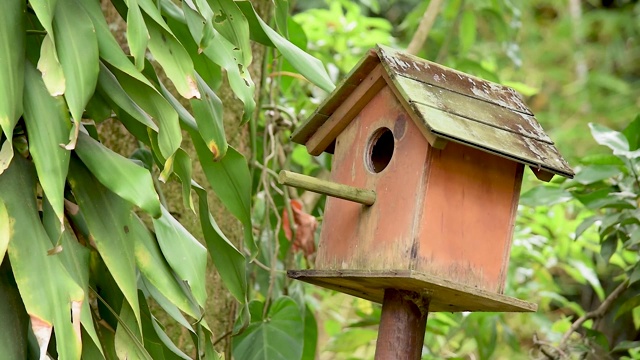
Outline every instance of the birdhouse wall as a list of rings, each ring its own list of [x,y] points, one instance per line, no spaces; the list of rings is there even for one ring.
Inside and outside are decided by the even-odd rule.
[[[502,293],[506,276],[514,223],[522,179],[523,165],[467,146],[451,142],[442,150],[430,149],[427,183],[420,216],[420,229],[417,237],[418,251],[413,268],[419,271],[486,290]]]
[[[332,163],[331,180],[335,182],[376,191],[376,202],[370,206],[330,197],[327,201],[315,269],[332,270],[414,270],[444,279],[498,293],[503,292],[513,229],[513,222],[519,196],[523,165],[461,144],[449,142],[443,150],[432,148],[419,128],[389,87],[384,86],[337,137]],[[375,141],[382,129],[387,129],[393,140],[392,154],[384,170],[376,172]],[[353,106],[346,101],[340,106]],[[382,153],[391,149],[382,147]]]
[[[425,163],[429,144],[388,87],[383,87],[337,137],[332,163],[331,180],[337,183],[376,190],[376,201],[374,205],[367,206],[331,197],[327,198],[316,265],[316,269],[362,269],[367,270],[408,269],[411,263],[414,239],[418,233],[418,220],[415,215],[422,204],[420,194],[424,185]],[[386,168],[377,174],[368,167],[370,140],[381,128],[388,128],[392,134],[395,145],[391,158]]]

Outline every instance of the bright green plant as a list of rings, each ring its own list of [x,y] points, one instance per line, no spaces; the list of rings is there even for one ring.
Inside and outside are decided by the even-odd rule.
[[[246,262],[259,255],[251,224],[251,177],[245,158],[226,143],[222,120],[223,106],[215,93],[223,69],[234,93],[244,104],[243,123],[250,120],[255,109],[254,84],[247,70],[252,60],[250,38],[277,49],[296,71],[327,92],[334,88],[321,63],[288,41],[257,16],[250,2],[226,0],[190,1],[112,0],[113,4],[127,24],[127,44],[131,54],[126,54],[112,35],[98,1],[58,0],[7,0],[0,15],[0,245],[0,353],[7,358],[113,359],[118,358],[188,358],[167,336],[158,320],[150,313],[148,302],[152,298],[169,316],[191,333],[198,358],[217,359],[210,330],[203,318],[205,299],[205,269],[208,252],[226,286],[244,309],[238,327],[246,339],[262,332],[271,334],[269,339],[292,339],[273,332],[303,326],[303,311],[285,296],[264,309],[265,319],[249,301]],[[191,190],[198,195],[198,212],[207,247],[200,244],[168,211],[155,185],[157,180],[166,181],[174,175],[182,184],[185,207],[195,211]],[[209,211],[206,190],[191,179],[192,163],[199,160],[210,186],[224,205],[244,225],[244,248],[235,247],[219,229]],[[102,145],[94,124],[110,117],[118,119],[142,146],[129,160]],[[247,347],[240,336],[236,351],[253,357],[268,346]],[[192,160],[181,147],[184,130],[198,153]],[[161,69],[179,97],[189,102],[190,111],[165,86],[155,69]],[[278,23],[286,22],[286,1],[277,1]],[[301,340],[289,345],[289,355],[303,353]]]

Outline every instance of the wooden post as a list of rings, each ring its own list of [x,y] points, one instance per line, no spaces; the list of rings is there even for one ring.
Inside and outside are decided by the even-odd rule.
[[[429,299],[414,292],[394,289],[385,289],[384,298],[375,354],[375,360],[420,360],[425,333],[429,304]]]
[[[369,206],[374,204],[376,199],[376,195],[375,191],[367,189],[363,189],[319,179],[312,177],[284,170],[279,172],[279,183],[282,184],[295,187],[330,196],[356,202]]]

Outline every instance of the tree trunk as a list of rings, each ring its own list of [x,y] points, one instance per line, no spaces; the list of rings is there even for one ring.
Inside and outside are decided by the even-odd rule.
[[[224,286],[213,264],[209,260],[207,268],[207,302],[205,310],[205,319],[212,329],[215,340],[219,340],[216,348],[225,354],[225,359],[231,359],[231,343],[229,335],[233,327],[237,311],[237,303]],[[224,124],[228,143],[249,159],[251,154],[248,126],[239,126],[243,112],[243,104],[236,98],[225,79],[217,93],[224,105]],[[221,229],[234,244],[238,244],[244,235],[242,226],[221,203],[215,196],[212,190],[207,187],[208,183],[199,163],[194,160],[193,179],[207,188],[211,212]],[[197,214],[191,212],[183,206],[180,183],[173,178],[161,187],[169,210],[180,223],[203,244],[205,244]],[[101,124],[100,129],[101,140],[111,149],[128,157],[137,147],[136,141],[119,122],[108,120]],[[127,49],[125,33],[126,24],[108,0],[102,0],[102,7],[116,37],[123,48]],[[249,69],[251,76],[256,84],[256,98],[260,92],[259,86],[262,75],[262,65],[266,47],[256,43],[252,43],[253,62]],[[173,327],[168,325],[166,331],[177,345],[188,353],[192,353],[190,337],[187,330],[177,326]],[[260,16],[267,21],[271,15],[272,3],[268,0],[252,0],[253,5]],[[197,159],[196,152],[187,134],[183,132],[182,147],[193,160]],[[160,316],[161,322],[166,323],[167,317]],[[170,82],[165,79],[164,83],[169,86]]]

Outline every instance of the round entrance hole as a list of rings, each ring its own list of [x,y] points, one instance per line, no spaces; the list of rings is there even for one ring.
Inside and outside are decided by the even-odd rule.
[[[392,131],[388,128],[384,127],[375,131],[371,137],[368,143],[366,155],[366,163],[369,170],[375,173],[379,173],[385,169],[391,160],[394,150],[394,137]]]

